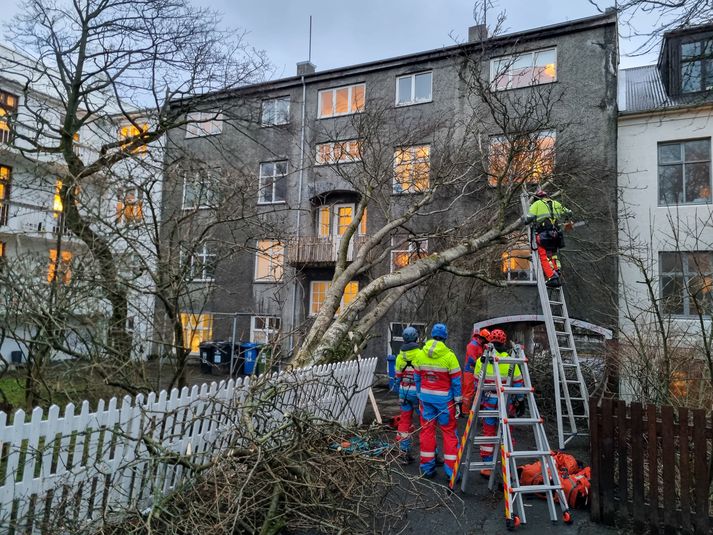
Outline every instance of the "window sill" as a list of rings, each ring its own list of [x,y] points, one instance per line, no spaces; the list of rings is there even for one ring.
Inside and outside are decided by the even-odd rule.
[[[222,134],[222,130],[221,132],[198,135],[186,135],[184,139],[197,139],[209,137],[213,137],[218,136]]]
[[[209,206],[199,206],[191,207],[183,206],[182,209],[184,211],[194,211],[209,210],[213,208]]]
[[[658,208],[684,207],[707,206],[713,204],[713,200],[706,200],[708,201],[694,202],[677,203],[663,204],[658,203]]]
[[[278,205],[282,205],[287,203],[287,201],[280,201],[264,202],[258,201],[257,204],[257,206],[263,206]]]
[[[428,100],[416,101],[412,101],[400,103],[397,102],[395,105],[395,108],[402,108],[424,104],[432,103],[433,99],[432,98]]]
[[[362,162],[361,158],[360,160],[355,159],[353,160],[346,161],[332,162],[328,162],[320,163],[316,162],[314,163],[314,167],[325,167],[339,165],[345,165]]]
[[[289,121],[284,123],[266,124],[261,124],[260,127],[263,128],[269,128],[280,127],[289,126]]]
[[[256,284],[279,284],[283,283],[283,280],[277,280],[269,279],[271,280],[263,279],[255,279],[252,281]]]
[[[318,116],[319,121],[320,120],[327,119],[333,119],[343,117],[347,117],[353,115],[359,114],[364,112],[364,110],[359,110],[361,111],[357,111],[348,113],[340,114],[336,114],[328,116]]]

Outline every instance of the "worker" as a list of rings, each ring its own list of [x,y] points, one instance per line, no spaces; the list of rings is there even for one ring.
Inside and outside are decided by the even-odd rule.
[[[484,328],[479,331],[475,332],[467,346],[462,382],[463,410],[463,416],[470,412],[475,394],[475,389],[474,368],[478,359],[482,356],[487,339],[491,332]]]
[[[508,358],[509,354],[506,346],[507,340],[507,334],[501,329],[493,329],[490,333],[488,340],[493,346],[496,356]],[[498,398],[495,391],[485,391],[483,395],[480,410],[498,410]],[[498,417],[493,417],[483,418],[482,437],[496,436],[498,427]],[[480,454],[482,462],[492,462],[494,453],[494,443],[480,445]],[[520,394],[509,398],[513,400],[513,405],[508,407],[508,414],[516,412],[519,407],[524,407],[523,403],[524,395]],[[519,366],[515,365],[512,378],[512,387],[522,387],[524,383]],[[476,389],[480,379],[483,363],[486,359],[484,357],[477,360],[474,371]],[[492,384],[495,380],[492,360],[487,365],[485,383]],[[498,364],[500,376],[504,380],[509,376],[510,364]],[[482,469],[480,472],[483,477],[490,477],[491,469]]]
[[[404,342],[396,359],[395,368],[401,410],[397,432],[397,439],[402,456],[402,464],[411,464],[415,460],[411,453],[411,438],[414,412],[419,416],[419,405],[414,378],[414,373],[418,362],[422,359],[423,353],[418,343],[418,332],[414,327],[408,326],[403,331],[402,336]]]
[[[461,370],[457,357],[445,344],[448,334],[446,324],[436,323],[431,330],[431,339],[424,344],[422,357],[418,360],[414,376],[420,403],[421,428],[420,437],[420,471],[425,478],[434,478],[436,471],[436,424],[440,429],[443,437],[444,469],[448,479],[453,473],[458,447],[457,427],[456,420],[462,412],[461,399]]]
[[[564,246],[564,237],[561,223],[563,219],[570,218],[572,213],[559,202],[550,198],[544,189],[538,188],[535,194],[536,199],[529,208],[527,221],[533,224],[538,254],[541,262],[547,286],[552,287],[557,287],[561,286],[560,273],[560,263],[556,252]]]

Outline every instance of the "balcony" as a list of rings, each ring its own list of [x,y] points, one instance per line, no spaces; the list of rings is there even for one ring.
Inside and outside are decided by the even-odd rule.
[[[305,237],[300,237],[288,243],[287,252],[287,264],[294,265],[327,266],[335,263],[341,242],[341,238],[334,236],[320,237],[309,236]],[[349,245],[347,256],[347,261],[352,261],[360,249],[364,244],[369,236],[358,235],[353,237]]]
[[[33,205],[19,202],[10,201],[2,207],[2,219],[1,223],[5,223],[0,228],[0,234],[18,234],[47,239],[52,239],[57,236],[60,231],[60,221],[51,210]],[[71,234],[66,228],[63,236],[70,236]]]

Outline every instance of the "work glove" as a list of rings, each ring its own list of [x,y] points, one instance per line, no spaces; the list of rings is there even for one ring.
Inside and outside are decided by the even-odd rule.
[[[462,402],[456,402],[455,405],[455,418],[458,419],[464,416],[463,413]]]
[[[536,220],[536,216],[534,215],[528,215],[522,217],[522,221],[527,224],[530,224]]]

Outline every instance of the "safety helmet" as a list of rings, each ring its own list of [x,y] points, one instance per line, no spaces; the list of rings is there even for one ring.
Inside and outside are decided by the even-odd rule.
[[[479,331],[478,336],[482,337],[483,339],[488,340],[491,334],[489,330],[485,328],[484,328]]]
[[[546,198],[549,196],[548,195],[545,190],[541,188],[537,188],[536,192],[534,194],[535,197],[540,198]]]
[[[446,340],[448,336],[448,333],[446,325],[442,323],[436,323],[433,327],[431,331],[431,338],[440,338]]]
[[[487,342],[505,344],[507,341],[507,335],[503,330],[499,329],[495,329],[490,332],[490,335]]]
[[[403,330],[402,337],[404,342],[416,342],[418,338],[418,333],[416,329],[412,326],[408,326]]]

